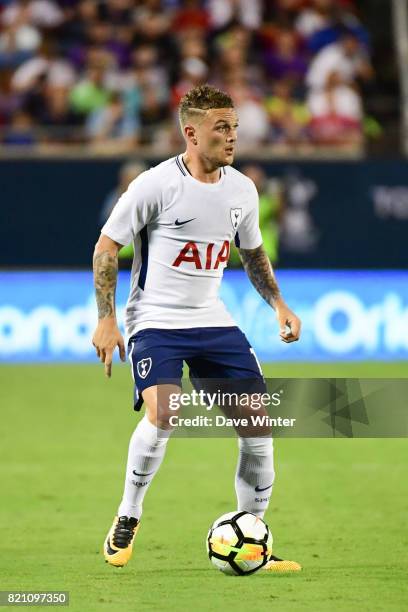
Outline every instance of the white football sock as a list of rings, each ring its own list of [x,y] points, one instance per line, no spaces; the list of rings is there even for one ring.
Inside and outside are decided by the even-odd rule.
[[[257,437],[253,438],[238,438],[239,450],[239,455],[235,481],[235,487],[238,503],[238,510],[244,510],[252,513],[262,518],[268,507],[272,491],[272,487],[275,477],[273,455],[273,441],[271,437]]]
[[[149,421],[146,414],[139,423],[134,431],[130,440],[123,498],[118,510],[118,516],[123,516],[134,517],[140,519],[142,512],[142,506],[144,497],[152,481],[160,466],[164,456],[168,439],[169,439],[172,430],[165,430],[158,428]]]

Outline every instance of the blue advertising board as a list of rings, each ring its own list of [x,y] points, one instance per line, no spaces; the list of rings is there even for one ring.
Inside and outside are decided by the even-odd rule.
[[[268,178],[265,194],[274,194],[275,207],[278,195],[282,205],[279,215],[279,267],[287,269],[408,269],[408,250],[405,245],[408,229],[408,164],[406,160],[333,161],[257,161],[252,158],[237,160],[237,167],[243,169],[248,162],[252,167],[255,162]],[[102,212],[117,185],[121,162],[107,159],[56,159],[49,160],[0,160],[0,267],[39,268],[86,268],[91,265],[93,248],[105,219]],[[265,241],[273,239],[274,230],[265,220],[262,228]],[[157,165],[158,160],[146,160],[148,166]]]
[[[314,360],[319,361],[358,360],[397,360],[408,359],[408,272],[388,271],[303,271],[279,271],[278,280],[286,300],[302,320],[303,330],[300,342],[288,345],[280,342],[274,313],[251,286],[243,271],[227,271],[222,285],[221,296],[237,323],[247,335],[259,358],[264,361]],[[91,338],[96,322],[96,312],[91,272],[0,272],[0,362],[42,362],[63,361],[96,362]],[[129,285],[129,274],[121,271],[117,291],[118,316],[121,327]]]

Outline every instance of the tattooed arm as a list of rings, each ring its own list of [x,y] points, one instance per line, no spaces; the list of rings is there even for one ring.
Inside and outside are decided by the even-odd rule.
[[[98,356],[105,365],[105,373],[109,378],[111,375],[112,361],[113,353],[118,345],[121,359],[125,361],[125,353],[124,342],[117,325],[115,307],[115,297],[118,267],[118,252],[121,246],[106,236],[101,235],[96,245],[93,259],[94,281],[98,314],[98,325],[95,331],[92,341]]]
[[[263,298],[276,312],[280,328],[280,337],[284,342],[288,343],[299,340],[301,324],[300,320],[288,307],[281,296],[280,291],[275,278],[271,264],[263,245],[254,249],[239,249],[240,256],[245,270],[254,287]]]

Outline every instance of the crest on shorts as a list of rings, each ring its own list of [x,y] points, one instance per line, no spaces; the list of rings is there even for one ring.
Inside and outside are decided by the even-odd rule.
[[[152,359],[149,357],[138,361],[136,366],[137,368],[137,372],[140,377],[140,378],[145,379],[149,373],[151,369],[152,365]]]
[[[242,208],[231,208],[230,210],[230,214],[232,225],[235,231],[236,230],[237,230],[242,218]]]

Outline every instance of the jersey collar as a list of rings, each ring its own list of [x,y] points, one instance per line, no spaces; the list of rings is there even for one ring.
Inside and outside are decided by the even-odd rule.
[[[219,180],[215,183],[205,183],[196,179],[192,176],[185,163],[182,154],[181,154],[176,157],[176,162],[181,172],[187,179],[191,180],[205,188],[213,189],[219,187],[223,183],[226,172],[225,167],[220,167],[220,176]]]

